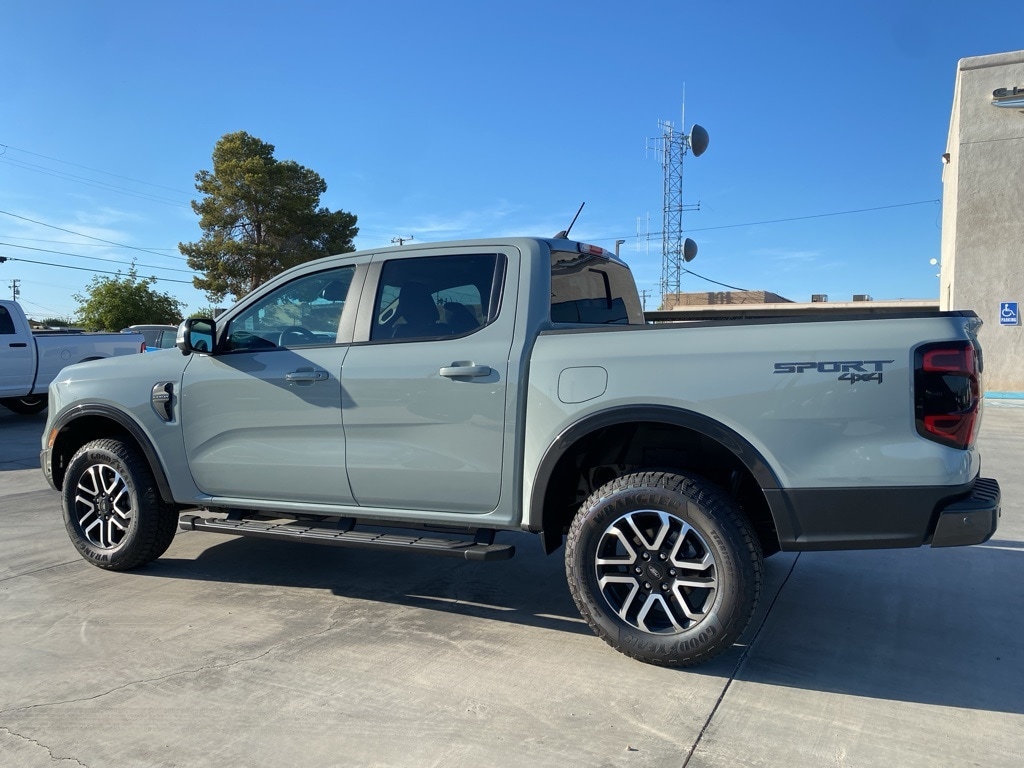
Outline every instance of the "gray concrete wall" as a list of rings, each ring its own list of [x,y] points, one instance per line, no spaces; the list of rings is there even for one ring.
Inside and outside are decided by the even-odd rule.
[[[1002,88],[1024,88],[1024,51],[1008,53],[962,59],[958,65],[947,148],[948,162],[943,172],[943,197],[940,296],[941,309],[973,309],[986,322],[979,335],[985,352],[985,386],[991,392],[1024,393],[1024,325],[1000,325],[1001,302],[1018,302],[1018,309],[1024,309],[1024,109],[993,106],[993,91]]]

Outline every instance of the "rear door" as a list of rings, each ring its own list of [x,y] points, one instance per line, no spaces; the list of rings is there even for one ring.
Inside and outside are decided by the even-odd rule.
[[[361,306],[356,339],[342,366],[343,416],[346,438],[346,462],[353,495],[361,506],[478,514],[494,511],[500,501],[507,430],[515,425],[510,415],[509,360],[514,333],[519,255],[515,248],[484,250],[455,248],[432,255],[409,257],[391,252],[376,258],[367,285],[376,280],[372,306]]]

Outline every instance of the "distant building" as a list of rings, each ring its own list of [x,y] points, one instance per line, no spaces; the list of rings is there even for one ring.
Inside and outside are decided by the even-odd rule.
[[[1024,306],[1024,85],[1024,51],[961,59],[958,65],[947,145],[944,156],[940,289],[941,309],[973,309],[985,321],[979,335],[984,350],[986,390],[1024,396],[1024,327],[1019,313]]]
[[[662,310],[668,310],[683,306],[730,305],[790,303],[790,300],[768,291],[724,291],[722,292],[696,292],[669,294],[665,294]]]
[[[872,301],[870,296],[863,294],[854,294],[851,301],[828,301],[828,297],[823,294],[814,294],[814,300],[805,303],[788,300],[767,291],[740,291],[741,296],[733,296],[731,302],[726,294],[668,294],[674,300],[680,300],[670,309],[647,310],[644,315],[649,323],[687,323],[712,319],[738,319],[756,317],[792,317],[811,314],[843,314],[854,315],[877,314],[901,314],[907,312],[934,311],[939,308],[939,299],[896,299],[889,301]],[[700,303],[699,297],[722,297],[712,303]],[[770,298],[768,302],[753,301],[754,297],[759,294]]]

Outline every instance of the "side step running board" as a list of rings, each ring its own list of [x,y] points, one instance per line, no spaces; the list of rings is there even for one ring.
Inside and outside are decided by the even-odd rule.
[[[337,546],[400,552],[413,552],[481,561],[507,560],[515,554],[514,545],[486,543],[492,536],[478,534],[476,541],[472,541],[343,529],[321,525],[313,525],[303,522],[273,523],[249,520],[233,520],[221,518],[205,518],[195,515],[181,515],[179,522],[181,530],[204,531],[243,536],[315,543]],[[492,534],[489,530],[480,534]]]

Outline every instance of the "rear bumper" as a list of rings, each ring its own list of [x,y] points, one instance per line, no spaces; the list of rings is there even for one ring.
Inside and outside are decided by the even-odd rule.
[[[997,480],[989,478],[978,478],[969,497],[949,504],[941,510],[931,542],[931,547],[945,547],[970,545],[985,542],[995,533],[1000,515],[1001,492]]]
[[[963,546],[985,542],[995,533],[1000,512],[1000,490],[996,479],[976,478],[973,482],[960,486],[893,487],[766,490],[782,551],[803,551],[915,547],[930,544],[936,547]]]

